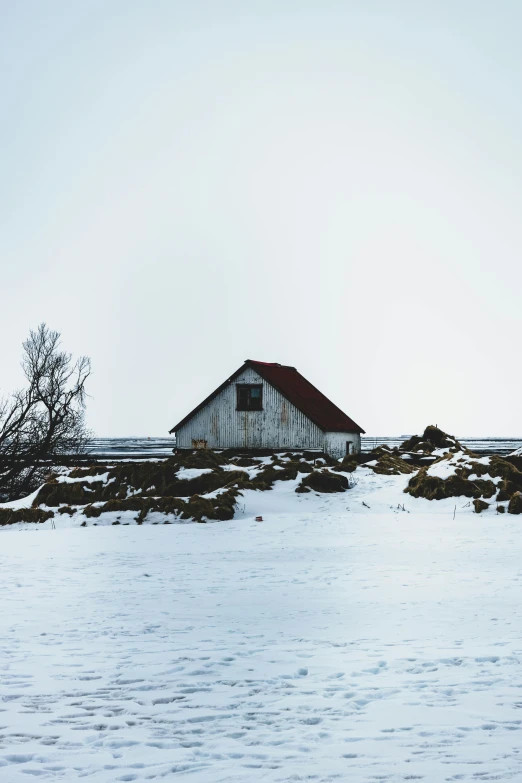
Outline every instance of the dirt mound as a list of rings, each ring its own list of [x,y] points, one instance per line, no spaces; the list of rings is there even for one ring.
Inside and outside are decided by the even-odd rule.
[[[105,513],[136,512],[136,521],[141,524],[151,512],[200,521],[207,519],[230,519],[233,515],[237,497],[243,489],[270,490],[276,481],[295,480],[300,475],[313,473],[314,467],[299,454],[272,455],[270,462],[243,455],[230,455],[229,459],[220,454],[206,451],[179,452],[166,460],[155,462],[131,462],[76,468],[64,474],[55,474],[41,489],[33,504],[34,521],[40,521],[39,506],[44,506],[46,518],[52,517],[53,513],[73,516],[80,512],[87,518],[96,518]],[[22,520],[22,516],[4,513],[4,524]]]
[[[305,462],[297,462],[296,464],[295,462],[295,467],[298,473],[309,473],[313,472],[314,468],[309,463]]]
[[[209,493],[243,479],[245,475],[244,471],[224,471],[219,464],[202,475],[191,477],[183,477],[183,470],[186,466],[178,461],[170,459],[164,462],[152,463],[123,463],[110,467],[73,470],[66,478],[58,476],[43,486],[32,506],[44,505],[53,507],[63,505],[84,505],[112,500],[122,500],[137,494],[143,497],[189,497]],[[193,459],[189,459],[192,468]]]
[[[327,470],[321,470],[310,473],[303,478],[300,484],[296,489],[296,492],[308,492],[312,490],[323,493],[345,492],[349,487],[349,480],[344,476],[333,473]]]
[[[430,425],[425,430],[422,436],[413,436],[402,443],[399,447],[400,451],[415,452],[421,452],[426,454],[430,454],[437,449],[446,449],[452,452],[462,451],[463,447],[454,437],[447,434],[436,426]]]
[[[514,453],[507,456],[506,455],[505,460],[515,466],[518,470],[522,472],[522,454]]]
[[[299,471],[295,465],[287,465],[283,468],[276,465],[268,465],[253,478],[249,479],[244,473],[242,479],[233,483],[239,490],[248,489],[263,491],[270,490],[276,481],[281,481],[296,480]]]
[[[473,498],[479,498],[483,497],[490,498],[495,494],[496,490],[495,484],[491,481],[478,480],[470,481],[460,471],[445,479],[427,474],[427,468],[422,468],[410,481],[405,491],[414,497],[432,500],[438,500],[446,498],[463,496]]]
[[[522,491],[522,471],[518,469],[509,461],[501,457],[495,455],[490,457],[489,462],[489,467],[485,470],[493,477],[502,478],[501,482],[497,483],[498,494],[497,495],[497,502],[506,501],[511,499],[515,493]],[[478,465],[477,474],[481,467],[484,471],[484,466],[479,466]]]
[[[418,468],[408,463],[400,454],[397,450],[391,450],[385,446],[380,446],[372,451],[371,455],[375,458],[365,465],[378,474],[389,475],[411,474],[417,471]]]
[[[223,452],[216,452],[209,449],[200,449],[192,451],[178,451],[173,454],[175,455],[168,460],[185,468],[215,468],[229,463],[229,460]]]
[[[137,496],[121,500],[115,499],[103,504],[89,505],[83,509],[83,514],[88,518],[97,518],[107,512],[122,512],[133,511],[138,512],[136,522],[141,525],[146,519],[149,513],[157,512],[166,515],[172,515],[184,519],[193,519],[200,522],[205,518],[211,520],[225,520],[233,518],[239,491],[235,489],[230,489],[211,498],[202,497],[196,494],[187,501],[176,497],[147,498]]]
[[[480,513],[488,508],[489,508],[489,504],[484,501],[480,499],[475,499],[473,502],[474,507],[476,513]]]
[[[410,481],[405,491],[415,497],[421,497],[431,500],[462,496],[471,497],[476,499],[496,497],[497,502],[510,500],[516,493],[522,491],[522,474],[512,463],[501,457],[497,456],[478,458],[465,451],[448,454],[437,460],[428,467],[422,468]]]
[[[355,471],[359,464],[357,457],[353,456],[347,456],[343,458],[342,462],[337,464],[333,469],[336,471],[347,472],[351,473]]]
[[[23,508],[15,510],[5,509],[0,509],[0,526],[13,524],[21,522],[36,523],[42,523],[54,516],[53,512],[44,510],[39,508]]]
[[[511,498],[508,507],[508,513],[515,514],[522,514],[522,492],[516,492]]]
[[[234,456],[230,458],[230,463],[242,467],[252,467],[259,466],[259,461],[249,457],[243,456]]]

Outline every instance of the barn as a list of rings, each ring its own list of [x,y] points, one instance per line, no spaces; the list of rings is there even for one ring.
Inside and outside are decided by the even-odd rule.
[[[169,431],[176,434],[176,448],[181,449],[207,448],[212,449],[267,450],[320,450],[335,458],[360,451],[361,435],[365,431],[299,373],[296,368],[275,363],[246,360],[242,366]]]

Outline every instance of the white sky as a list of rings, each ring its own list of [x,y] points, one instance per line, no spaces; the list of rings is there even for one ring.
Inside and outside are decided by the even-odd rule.
[[[93,359],[88,422],[98,435],[162,435],[247,358],[293,364],[371,434],[409,434],[432,422],[455,434],[522,436],[521,390],[522,108],[522,4],[517,0],[410,0],[293,0],[146,0],[0,0],[0,266],[1,392],[7,393],[20,383],[20,345],[30,329],[43,320],[62,332],[65,348]]]

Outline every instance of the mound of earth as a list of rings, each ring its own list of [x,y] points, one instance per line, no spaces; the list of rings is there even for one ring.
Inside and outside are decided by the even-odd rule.
[[[176,451],[169,461],[171,463],[187,469],[191,468],[198,469],[203,469],[207,468],[214,469],[224,465],[229,464],[230,460],[226,457],[224,452],[217,452],[205,449],[200,449],[191,451]]]
[[[355,471],[360,463],[359,462],[356,455],[350,455],[345,457],[344,457],[341,463],[337,463],[333,468],[333,470],[341,472],[347,472],[351,473]]]
[[[366,467],[372,469],[375,473],[385,475],[391,475],[410,474],[416,472],[418,468],[408,463],[396,448],[392,449],[384,445],[378,447],[370,453],[375,458],[366,463]]]
[[[77,468],[65,475],[58,475],[48,481],[40,490],[34,504],[54,507],[62,505],[83,505],[114,500],[123,500],[138,494],[142,497],[189,497],[195,494],[205,494],[230,485],[244,477],[244,471],[234,470],[224,470],[220,464],[209,467],[192,467],[193,459],[188,460],[190,468],[175,459],[170,458],[163,462],[134,462],[122,463],[112,466],[94,466],[90,468]],[[212,464],[210,454],[206,456],[205,465]]]
[[[481,499],[474,499],[473,504],[476,513],[480,513],[484,510],[486,510],[489,506],[490,505]]]
[[[88,518],[99,518],[103,513],[137,511],[136,524],[142,524],[149,514],[158,513],[162,515],[173,515],[181,519],[193,519],[198,522],[206,520],[224,520],[231,519],[234,515],[237,497],[240,492],[236,489],[229,489],[210,498],[201,496],[196,494],[188,500],[174,497],[149,498],[136,496],[120,500],[110,500],[106,503],[94,505],[90,504],[83,509],[84,516]]]
[[[326,493],[345,492],[349,487],[349,481],[345,476],[331,472],[328,470],[323,470],[319,471],[314,471],[305,476],[298,487],[296,488],[296,492],[301,493],[313,490],[317,492]]]
[[[48,511],[38,508],[24,508],[12,510],[0,508],[0,526],[14,524],[20,522],[41,523],[53,517],[54,515],[52,511]]]
[[[404,491],[415,497],[420,497],[432,500],[463,496],[477,500],[495,498],[497,502],[509,501],[522,490],[522,473],[511,462],[497,455],[478,458],[467,451],[462,450],[454,453],[450,452],[437,460],[428,467],[421,468],[411,480]],[[485,509],[484,505],[474,504],[477,511]],[[511,504],[511,509],[517,508],[517,500]],[[508,507],[509,513],[520,513],[512,510]]]
[[[518,492],[514,493],[510,500],[508,507],[508,513],[515,514],[522,514],[522,493],[518,491]]]
[[[349,483],[346,477],[330,473],[324,466],[334,461],[314,453],[292,453],[257,456],[236,455],[231,452],[213,452],[206,449],[190,452],[179,452],[166,460],[151,462],[128,462],[109,465],[98,464],[55,473],[39,490],[31,508],[14,510],[0,507],[0,525],[22,522],[42,522],[56,515],[68,514],[79,524],[121,524],[183,520],[207,521],[231,519],[234,515],[239,497],[244,490],[270,491],[276,481],[296,480],[302,475],[311,488],[324,492],[343,491]],[[309,491],[308,485],[303,482],[304,491]]]
[[[430,425],[425,430],[422,436],[415,435],[403,442],[399,448],[403,452],[408,452],[430,454],[437,450],[454,453],[465,449],[461,445],[454,437],[447,434],[436,426]]]
[[[520,471],[522,471],[522,450],[518,450],[509,455],[507,455],[505,459],[516,467]]]

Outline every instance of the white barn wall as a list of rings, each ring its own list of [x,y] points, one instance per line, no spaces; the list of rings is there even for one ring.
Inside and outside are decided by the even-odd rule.
[[[251,368],[247,368],[201,410],[176,432],[176,444],[178,448],[187,449],[193,448],[193,440],[207,440],[207,448],[292,449],[323,449],[325,433]],[[237,383],[263,384],[263,411],[236,411],[236,387]]]
[[[346,443],[349,442],[351,443],[350,453],[359,453],[361,448],[361,439],[359,433],[347,432],[326,432],[324,435],[324,449],[327,454],[334,458],[338,459],[343,458],[346,454]]]

